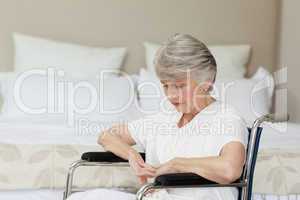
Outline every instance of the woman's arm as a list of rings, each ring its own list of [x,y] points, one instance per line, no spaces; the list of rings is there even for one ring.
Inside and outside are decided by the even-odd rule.
[[[122,158],[128,160],[129,163],[135,174],[138,178],[141,184],[147,183],[147,178],[155,176],[156,169],[149,165],[145,163],[140,154],[134,149],[131,146],[135,144],[135,142],[131,136],[127,125],[117,125],[101,133],[98,139],[98,144],[102,145],[105,150],[109,151]]]
[[[130,152],[134,152],[135,150],[130,146],[135,145],[135,141],[133,139],[130,135],[127,125],[119,124],[121,125],[116,125],[111,127],[110,129],[103,131],[100,135],[98,139],[98,144],[102,145],[105,150],[108,151],[112,152],[118,156],[124,159],[128,160],[129,154]]]
[[[216,156],[199,158],[176,158],[161,166],[157,170],[157,175],[169,173],[185,173],[190,172],[195,173],[209,180],[215,181],[215,182],[223,184],[230,183],[238,179],[241,175],[245,159],[245,148],[241,143],[237,142],[230,142],[223,147],[220,156]]]

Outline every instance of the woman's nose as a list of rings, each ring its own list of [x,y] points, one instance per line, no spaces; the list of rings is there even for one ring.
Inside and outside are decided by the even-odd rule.
[[[178,96],[178,92],[176,88],[174,87],[169,87],[168,90],[168,97],[171,99],[176,99]]]

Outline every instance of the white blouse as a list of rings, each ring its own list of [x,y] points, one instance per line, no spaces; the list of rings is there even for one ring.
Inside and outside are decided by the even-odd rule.
[[[146,162],[155,166],[166,162],[176,157],[197,157],[218,156],[224,145],[232,141],[237,141],[243,144],[246,149],[248,135],[248,131],[245,123],[236,110],[232,107],[219,101],[215,101],[206,107],[200,112],[187,124],[180,128],[176,125],[183,114],[174,110],[170,110],[153,115],[148,116],[128,123],[128,130],[138,146],[145,150],[146,156]],[[237,200],[238,193],[236,188],[174,188],[170,189],[163,189],[151,194],[148,199],[169,199],[175,200],[179,199],[202,200]],[[153,181],[153,179],[147,181]]]

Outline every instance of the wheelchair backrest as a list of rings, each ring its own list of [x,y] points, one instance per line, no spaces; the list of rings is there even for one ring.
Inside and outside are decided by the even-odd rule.
[[[249,134],[248,135],[248,140],[246,154],[246,160],[241,178],[242,181],[246,181],[247,183],[247,191],[246,195],[248,196],[247,200],[251,200],[252,193],[253,179],[255,168],[257,157],[259,146],[262,131],[262,127],[257,127],[256,130],[249,128],[248,129]],[[239,200],[241,200],[241,188],[239,188]]]

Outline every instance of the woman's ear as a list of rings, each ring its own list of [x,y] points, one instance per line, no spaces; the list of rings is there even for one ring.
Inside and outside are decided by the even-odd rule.
[[[202,83],[200,87],[200,89],[203,90],[201,91],[206,93],[207,91],[208,93],[211,87],[212,87],[212,83],[208,81],[203,83]]]

